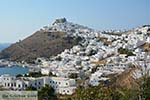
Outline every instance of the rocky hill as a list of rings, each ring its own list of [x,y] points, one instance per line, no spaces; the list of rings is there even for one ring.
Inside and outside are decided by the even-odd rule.
[[[149,42],[150,38],[144,35],[149,36],[149,25],[148,25],[141,27],[136,28],[138,29],[133,29],[129,31],[116,31],[112,30],[108,31],[97,31],[87,27],[69,22],[64,18],[60,18],[62,19],[56,19],[55,22],[47,26],[45,26],[39,30],[29,37],[23,40],[18,42],[3,50],[0,54],[0,59],[8,59],[14,61],[20,61],[33,62],[36,58],[41,57],[46,57],[48,58],[52,56],[56,56],[56,55],[61,53],[66,49],[70,49],[74,46],[76,45],[78,47],[74,47],[75,50],[71,51],[72,53],[76,53],[73,51],[79,51],[75,48],[79,49],[84,47],[84,50],[80,53],[82,54],[85,49],[85,53],[96,52],[91,54],[95,55],[93,59],[100,59],[110,55],[116,52],[117,48],[124,46],[123,48],[127,48],[132,49],[144,44],[146,42],[150,43]],[[105,53],[104,57],[100,56],[103,55],[102,52]],[[81,41],[79,47],[79,41]],[[97,52],[101,52],[99,53],[96,55]]]
[[[68,22],[67,23],[66,19],[57,19],[53,24],[52,26],[46,27],[43,28],[36,32],[31,36],[23,40],[11,45],[11,46],[3,50],[0,54],[0,59],[8,59],[14,61],[23,61],[32,62],[38,57],[48,57],[57,55],[57,54],[62,52],[64,50],[68,48],[70,48],[78,43],[79,39],[78,37],[75,38],[68,35],[68,31],[62,30],[64,29],[60,30],[59,26],[57,29],[58,23],[60,27],[62,24],[66,24],[67,26]]]

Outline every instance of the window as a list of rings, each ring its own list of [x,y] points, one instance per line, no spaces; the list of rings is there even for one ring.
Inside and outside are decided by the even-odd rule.
[[[14,83],[15,88],[16,87],[16,83]]]
[[[5,78],[4,79],[5,81]]]
[[[50,82],[51,84],[51,81]]]
[[[35,87],[37,85],[35,82]]]
[[[66,91],[69,93],[69,90]]]
[[[13,83],[11,83],[12,88],[13,87]]]
[[[61,82],[58,83],[61,84]]]
[[[8,88],[10,86],[9,82],[8,84]]]
[[[6,87],[6,82],[5,85]]]
[[[68,85],[68,83],[65,84]]]
[[[18,87],[21,87],[19,83]]]
[[[41,84],[39,81],[39,86]]]

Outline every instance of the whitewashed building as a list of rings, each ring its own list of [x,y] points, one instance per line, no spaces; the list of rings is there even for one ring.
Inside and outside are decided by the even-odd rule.
[[[0,78],[0,85],[4,87],[2,88],[4,88],[12,90],[25,90],[26,88],[26,87],[30,86],[34,87],[38,90],[40,89],[47,84],[51,86],[55,89],[56,93],[58,93],[63,95],[67,94],[65,95],[72,95],[75,91],[76,87],[76,83],[75,79],[64,78],[56,77],[48,77],[48,76],[36,78],[30,77],[26,77],[16,78],[15,76],[5,75],[1,75]]]

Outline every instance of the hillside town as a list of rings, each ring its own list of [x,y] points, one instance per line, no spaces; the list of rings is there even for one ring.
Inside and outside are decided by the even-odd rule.
[[[49,33],[58,32],[66,32],[66,37],[70,37],[78,39],[79,43],[70,49],[66,49],[62,52],[56,56],[54,56],[47,58],[43,57],[35,59],[35,64],[28,64],[23,61],[22,65],[29,67],[31,73],[42,73],[41,77],[28,77],[24,75],[20,77],[13,76],[9,75],[0,75],[0,84],[4,89],[15,90],[25,90],[29,86],[36,87],[34,88],[39,89],[47,84],[53,87],[56,91],[56,93],[64,95],[72,95],[80,84],[85,87],[89,85],[92,86],[97,86],[103,82],[109,82],[110,78],[109,75],[113,75],[120,74],[125,71],[133,68],[135,69],[131,76],[136,79],[141,77],[143,73],[149,73],[150,67],[150,25],[147,25],[140,27],[134,29],[121,31],[121,30],[97,31],[93,29],[76,24],[69,22],[65,18],[57,19],[54,23],[44,27],[38,31],[51,32]],[[10,62],[0,60],[0,62],[7,65]]]

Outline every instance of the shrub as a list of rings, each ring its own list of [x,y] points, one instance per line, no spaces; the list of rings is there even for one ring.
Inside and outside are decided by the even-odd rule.
[[[78,76],[78,74],[76,73],[71,73],[69,76],[69,78],[77,78]]]

